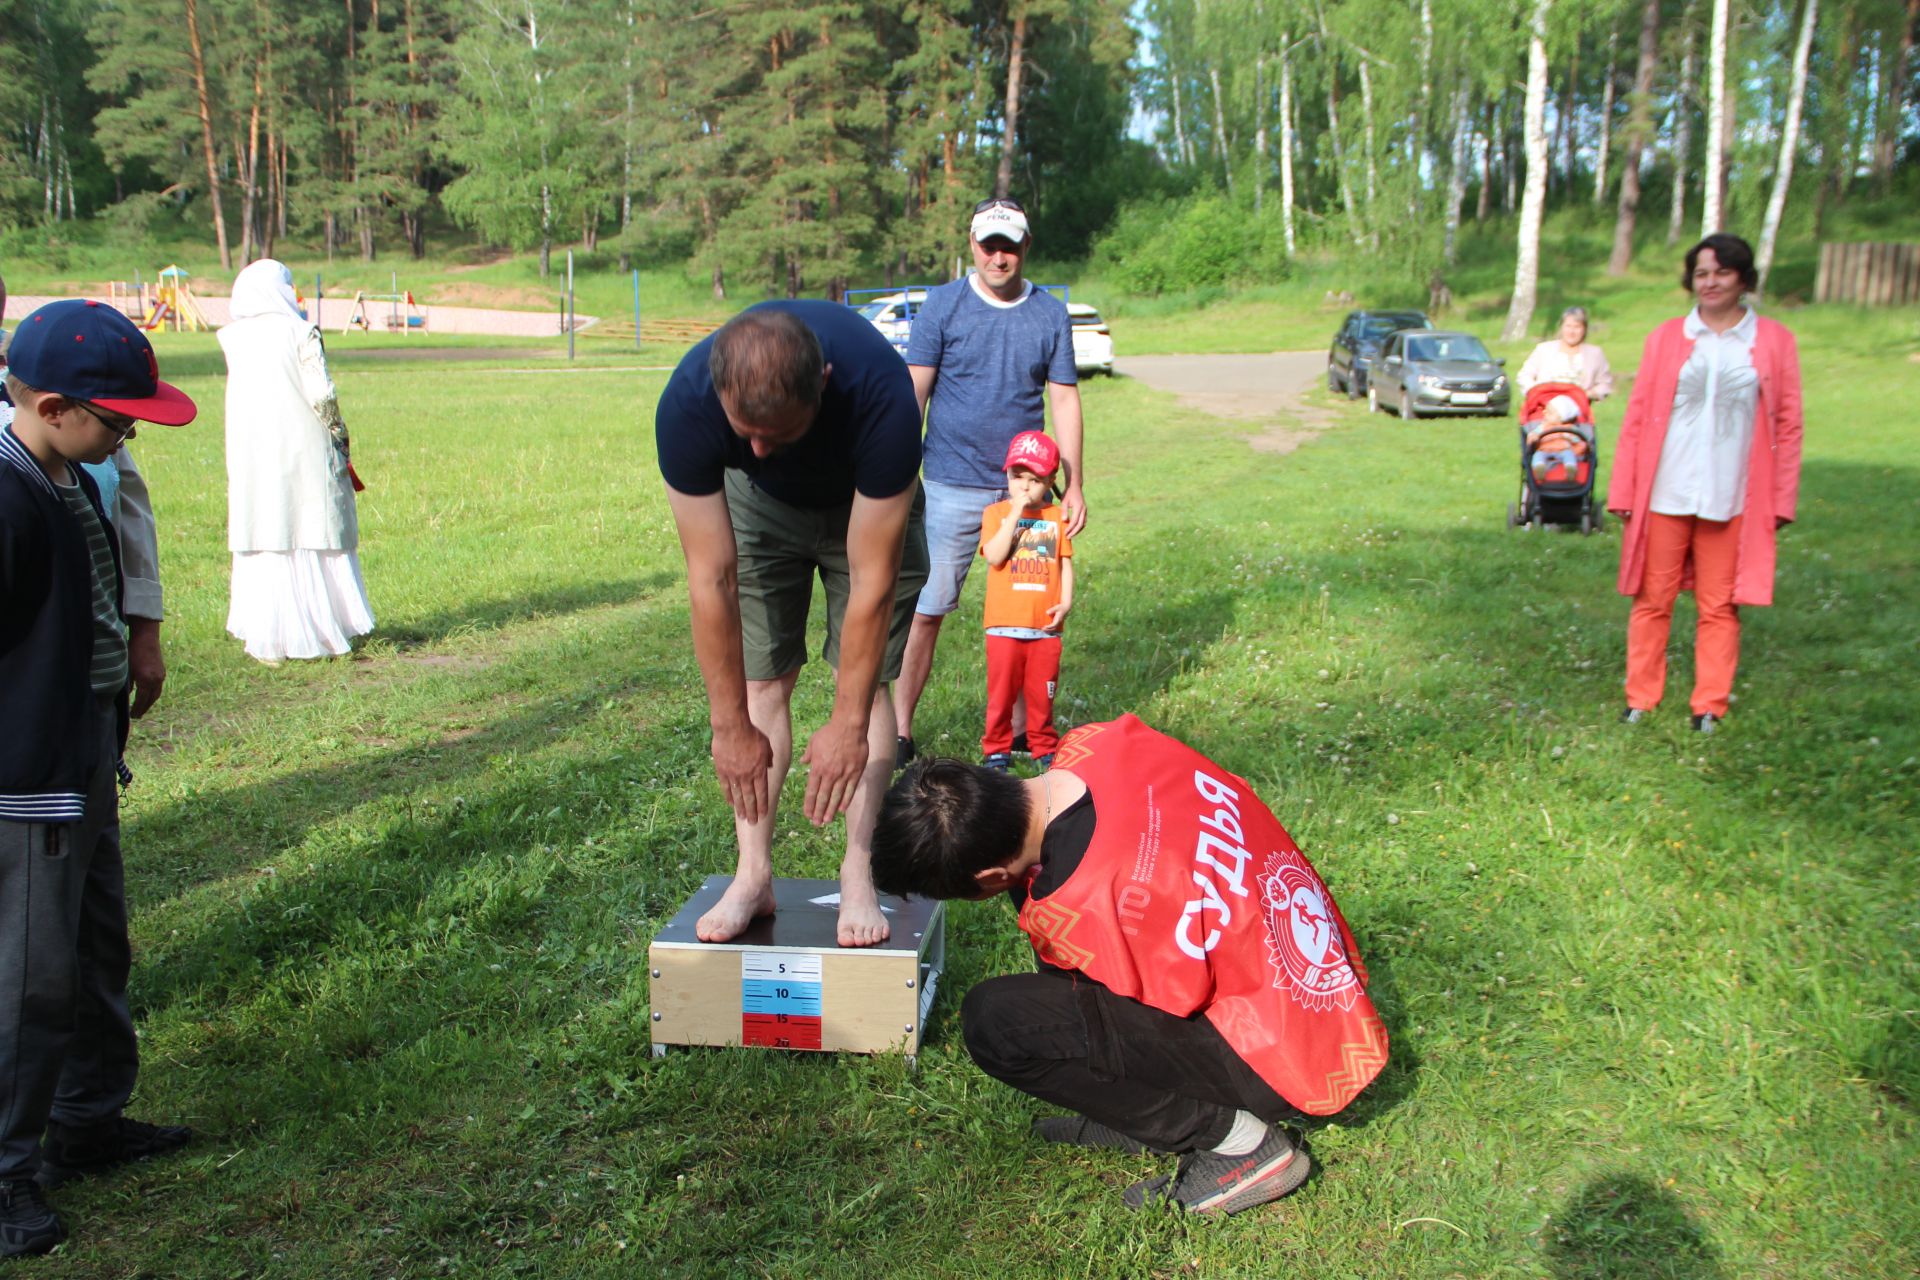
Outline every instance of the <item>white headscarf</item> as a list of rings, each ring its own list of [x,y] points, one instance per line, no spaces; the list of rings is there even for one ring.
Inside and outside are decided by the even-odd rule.
[[[276,317],[292,321],[305,328],[314,322],[301,314],[293,286],[291,270],[283,263],[273,259],[260,259],[245,267],[236,278],[232,292],[230,316],[234,322],[263,317]]]

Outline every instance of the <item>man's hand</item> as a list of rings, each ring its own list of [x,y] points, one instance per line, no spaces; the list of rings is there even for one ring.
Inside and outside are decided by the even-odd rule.
[[[1087,509],[1081,486],[1077,483],[1070,483],[1062,496],[1061,504],[1066,523],[1066,535],[1070,538],[1078,537],[1087,522]]]
[[[715,770],[729,804],[740,819],[749,823],[757,822],[769,810],[768,773],[774,760],[770,742],[764,733],[749,722],[743,720],[738,727],[715,731],[711,747]]]
[[[813,734],[801,759],[809,766],[803,805],[806,817],[817,826],[824,826],[848,808],[868,761],[867,724],[831,719]]]
[[[130,713],[134,719],[141,718],[161,696],[166,676],[166,670],[159,635],[160,623],[157,619],[129,618],[128,652],[129,670],[134,689]]]

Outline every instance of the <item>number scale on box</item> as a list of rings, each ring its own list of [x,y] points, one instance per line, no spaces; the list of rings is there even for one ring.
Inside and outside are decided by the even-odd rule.
[[[752,1046],[820,1050],[822,1040],[822,966],[819,954],[744,951],[742,955],[742,1044]]]

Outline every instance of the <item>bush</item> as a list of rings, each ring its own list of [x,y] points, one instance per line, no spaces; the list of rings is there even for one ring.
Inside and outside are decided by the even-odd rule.
[[[1256,220],[1226,197],[1210,193],[1179,200],[1140,201],[1124,207],[1094,248],[1095,269],[1131,293],[1151,295],[1225,285],[1235,280],[1272,279],[1284,272],[1284,262],[1276,266],[1266,248],[1269,230],[1266,220]]]

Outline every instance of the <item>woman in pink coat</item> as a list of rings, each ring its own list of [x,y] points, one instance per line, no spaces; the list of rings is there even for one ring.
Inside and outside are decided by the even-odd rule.
[[[1698,616],[1691,711],[1694,730],[1710,734],[1727,710],[1739,649],[1739,606],[1772,604],[1776,529],[1795,518],[1803,427],[1800,376],[1795,339],[1783,325],[1757,315],[1742,299],[1758,283],[1752,250],[1740,237],[1716,233],[1687,251],[1683,283],[1697,299],[1691,314],[1660,325],[1647,340],[1617,444],[1607,506],[1626,521],[1617,589],[1634,599],[1628,627],[1624,722],[1637,723],[1659,703],[1664,692],[1667,645],[1674,601],[1683,587],[1694,589]]]

